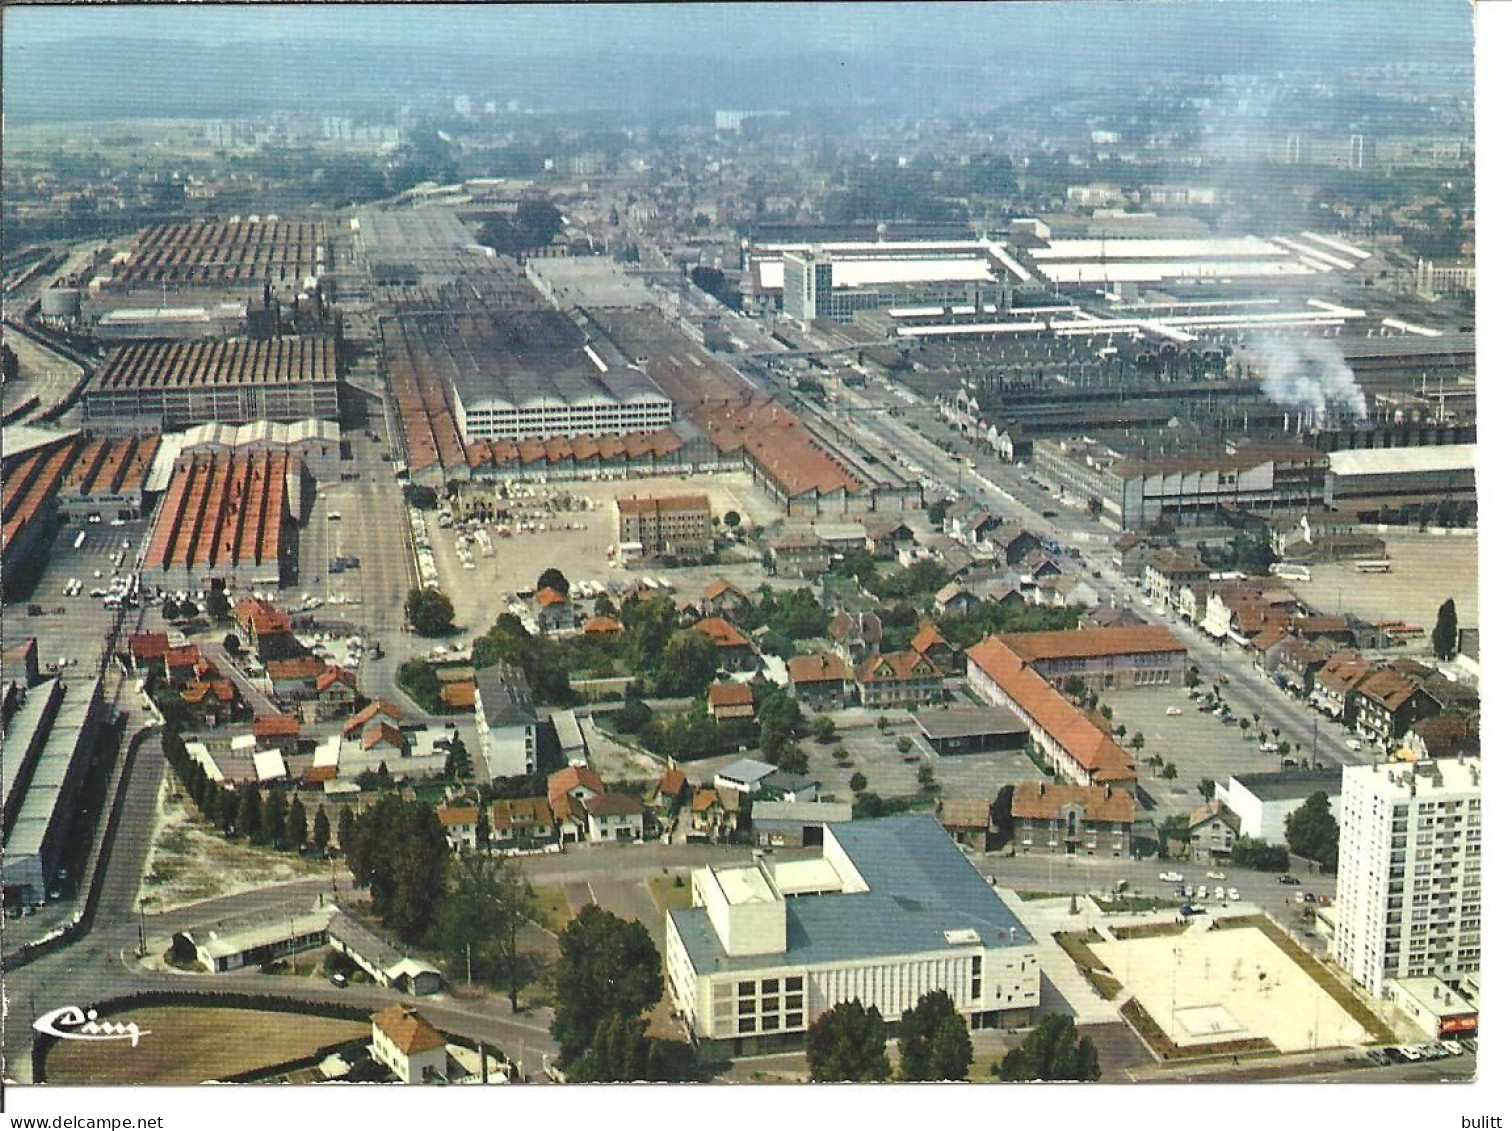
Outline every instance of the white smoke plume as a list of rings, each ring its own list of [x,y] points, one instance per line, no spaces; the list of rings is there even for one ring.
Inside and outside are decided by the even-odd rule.
[[[1315,423],[1321,425],[1330,415],[1358,419],[1367,415],[1366,398],[1337,343],[1331,338],[1303,337],[1268,339],[1250,343],[1261,377],[1261,391],[1272,402],[1301,409]]]

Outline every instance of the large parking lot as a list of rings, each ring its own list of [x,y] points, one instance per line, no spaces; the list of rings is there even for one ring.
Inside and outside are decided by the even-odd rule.
[[[1453,597],[1460,626],[1478,625],[1478,538],[1473,534],[1459,536],[1419,534],[1414,533],[1385,537],[1388,558],[1393,565],[1389,573],[1359,573],[1352,561],[1313,565],[1310,581],[1288,583],[1299,596],[1324,612],[1333,613],[1342,607],[1370,620],[1400,620],[1425,629],[1419,646],[1426,650],[1440,604]]]
[[[1282,769],[1280,754],[1262,752],[1256,728],[1250,727],[1248,740],[1237,723],[1225,724],[1215,714],[1201,712],[1185,690],[1173,687],[1104,692],[1100,700],[1113,708],[1112,724],[1128,728],[1121,744],[1140,760],[1140,782],[1156,801],[1160,816],[1194,809],[1203,802],[1197,788],[1202,777],[1223,783],[1231,773]],[[1282,730],[1281,739],[1290,742],[1298,759],[1311,738]],[[1176,779],[1161,778],[1161,767],[1148,765],[1146,760],[1157,755],[1178,769]],[[1130,743],[1136,733],[1144,734],[1145,747],[1135,754]],[[1267,741],[1272,741],[1269,728],[1280,723],[1262,718]],[[1180,709],[1180,715],[1168,715],[1168,707]]]

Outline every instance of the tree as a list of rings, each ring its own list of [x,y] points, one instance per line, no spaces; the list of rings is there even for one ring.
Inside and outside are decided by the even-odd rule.
[[[233,657],[239,656],[243,651],[243,646],[239,637],[234,633],[227,633],[223,640],[223,646],[226,652]]]
[[[930,523],[936,527],[942,526],[950,505],[947,499],[941,498],[928,505],[926,513]]]
[[[438,590],[418,588],[411,590],[405,604],[406,616],[418,635],[432,637],[446,635],[454,630],[454,610],[450,599]]]
[[[926,764],[919,767],[917,775],[917,779],[920,786],[927,791],[931,791],[938,788],[932,767]]]
[[[479,851],[491,852],[492,846],[492,830],[488,804],[479,804],[478,809],[478,818],[475,828],[475,844]]]
[[[854,794],[859,794],[865,791],[869,783],[865,775],[861,771],[854,772],[849,780],[849,787]]]
[[[261,838],[262,830],[261,796],[256,786],[249,783],[242,788],[236,816],[236,828],[239,833],[251,840],[255,841]]]
[[[529,979],[530,968],[520,946],[520,933],[535,911],[536,895],[516,862],[475,853],[462,856],[454,864],[450,885],[438,911],[434,941],[451,957],[455,967],[470,959],[472,969],[500,982],[508,992],[512,1010],[518,1012],[518,993]]]
[[[560,958],[554,976],[557,1006],[550,1030],[561,1049],[563,1062],[570,1065],[591,1048],[599,1023],[611,1017],[637,1018],[659,1000],[662,990],[661,958],[644,924],[622,920],[594,904],[588,904],[559,937]]]
[[[343,854],[347,853],[355,839],[355,814],[350,807],[343,807],[338,820],[338,837],[339,847]]]
[[[323,805],[320,805],[317,810],[313,823],[311,835],[311,843],[316,852],[323,856],[327,851],[330,839],[330,822]]]
[[[702,695],[716,676],[719,666],[718,647],[709,636],[702,632],[689,629],[675,632],[668,640],[659,662],[655,682],[658,693],[669,696]]]
[[[308,837],[308,822],[305,807],[296,795],[290,802],[285,822],[285,840],[297,851],[302,852],[306,845]]]
[[[355,820],[352,842],[345,844],[348,865],[356,886],[369,890],[374,910],[384,924],[395,930],[404,942],[416,942],[433,924],[437,907],[444,893],[449,847],[435,810],[424,802],[407,802],[390,793]]]
[[[827,744],[835,739],[837,729],[834,721],[830,716],[822,715],[812,719],[810,726],[811,734],[816,741]]]
[[[914,1007],[902,1013],[899,1030],[902,1076],[907,1081],[961,1080],[967,1077],[973,1057],[973,1048],[967,1023],[957,1010],[948,992],[941,988],[922,995]]]
[[[1441,660],[1450,660],[1458,653],[1458,627],[1457,612],[1454,600],[1450,597],[1440,606],[1432,636],[1432,643],[1435,656]]]
[[[216,620],[225,620],[229,618],[231,613],[231,604],[223,588],[212,588],[206,598],[206,610],[211,617]]]
[[[741,524],[741,517],[738,512],[734,510],[730,510],[725,513],[723,520],[726,527],[733,530]]]
[[[989,809],[989,815],[992,825],[1006,838],[1011,839],[1013,831],[1013,822],[1012,811],[1014,792],[1014,785],[1010,783],[1001,787]]]
[[[1160,776],[1164,779],[1169,780],[1175,780],[1178,776],[1178,769],[1175,763],[1168,763],[1163,766]]]
[[[1052,1013],[1036,1024],[1020,1047],[1007,1053],[998,1067],[997,1074],[1004,1081],[1096,1080],[1101,1076],[1095,1047],[1088,1037],[1078,1043],[1074,1021],[1068,1014]]]
[[[271,790],[263,809],[263,818],[262,822],[265,836],[274,847],[281,847],[287,835],[287,802],[281,790]]]
[[[646,1036],[646,1022],[642,1017],[613,1014],[597,1022],[589,1048],[568,1066],[568,1079],[574,1083],[603,1083],[643,1081],[647,1079],[646,1063],[649,1055],[649,1043]]]
[[[1339,842],[1339,826],[1331,812],[1327,792],[1319,790],[1309,797],[1303,805],[1287,816],[1285,828],[1287,842],[1292,851],[1306,858],[1314,860],[1326,871],[1332,872],[1337,869]]]
[[[1202,683],[1200,672],[1197,666],[1192,665],[1187,670],[1184,682],[1186,687],[1190,690],[1198,687]]]
[[[1215,794],[1216,786],[1214,779],[1205,777],[1198,782],[1198,789],[1201,796],[1206,800],[1212,800]]]
[[[1247,740],[1249,730],[1251,729],[1252,723],[1249,718],[1239,718],[1238,723],[1243,739]]]
[[[1130,741],[1131,748],[1137,753],[1145,747],[1146,741],[1142,732],[1136,732],[1132,737]]]
[[[882,1082],[891,1076],[891,1068],[886,1049],[886,1030],[881,1014],[875,1006],[863,1007],[859,1001],[852,1000],[835,1005],[819,1017],[807,1031],[805,1046],[810,1076],[813,1082]]]
[[[1087,689],[1085,681],[1079,676],[1072,676],[1066,680],[1064,687],[1067,696],[1074,700],[1080,700],[1085,694]]]
[[[1232,862],[1235,866],[1252,868],[1259,871],[1274,872],[1283,872],[1288,869],[1290,862],[1288,852],[1284,847],[1271,845],[1259,840],[1240,836],[1235,842],[1231,855]]]
[[[203,820],[214,828],[219,822],[222,790],[216,785],[212,783],[207,789],[199,806]]]
[[[558,569],[553,566],[543,571],[536,580],[536,592],[545,589],[551,589],[566,597],[570,595],[570,586],[564,574]]]
[[[624,706],[615,716],[615,727],[623,733],[637,734],[652,720],[653,714],[649,707],[640,699],[627,699]]]

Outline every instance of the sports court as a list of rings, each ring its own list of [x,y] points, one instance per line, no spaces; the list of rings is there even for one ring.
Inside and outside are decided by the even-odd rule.
[[[1089,946],[1176,1046],[1185,1047],[1267,1038],[1281,1053],[1361,1044],[1371,1039],[1368,1033],[1319,985],[1258,928],[1244,927],[1224,930],[1197,930],[1178,935],[1093,943]]]

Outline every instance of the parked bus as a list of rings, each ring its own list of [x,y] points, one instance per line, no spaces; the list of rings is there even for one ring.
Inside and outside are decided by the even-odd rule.
[[[1358,573],[1388,573],[1392,570],[1391,562],[1387,560],[1359,560],[1355,564]]]

